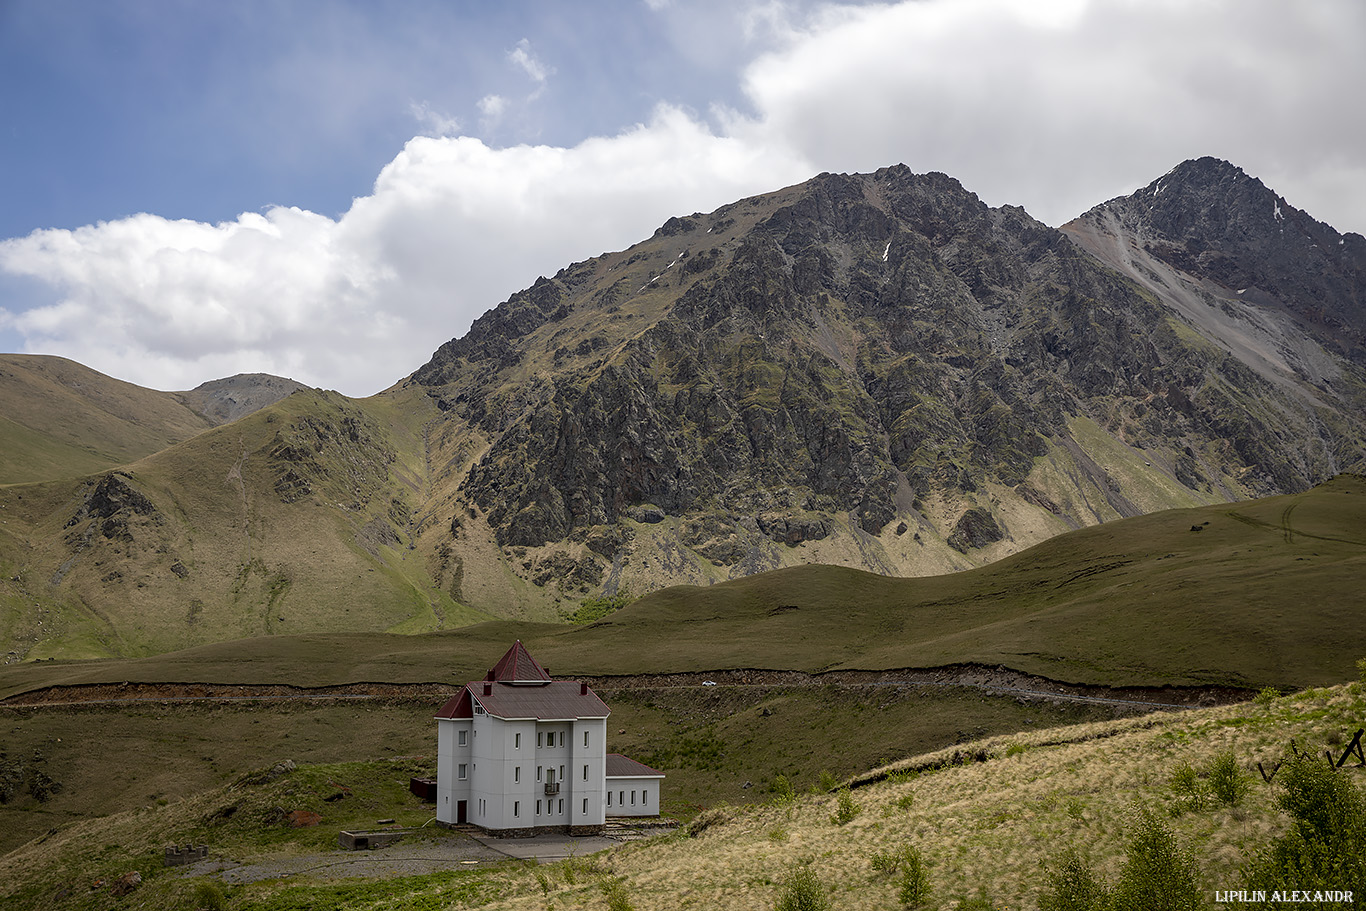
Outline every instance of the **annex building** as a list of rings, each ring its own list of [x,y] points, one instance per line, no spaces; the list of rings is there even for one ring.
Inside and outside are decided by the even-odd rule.
[[[517,640],[482,681],[470,682],[438,712],[437,822],[442,825],[473,824],[494,835],[518,837],[557,831],[580,836],[601,833],[608,816],[658,816],[662,773],[629,758],[606,751],[608,707],[585,683],[554,680]]]

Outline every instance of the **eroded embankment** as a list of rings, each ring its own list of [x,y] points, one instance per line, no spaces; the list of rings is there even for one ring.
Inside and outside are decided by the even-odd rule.
[[[968,665],[956,665],[938,668],[873,671],[834,671],[818,674],[778,670],[748,669],[648,675],[576,677],[603,691],[697,687],[893,686],[962,687],[1030,700],[1110,704],[1144,710],[1209,706],[1246,700],[1253,695],[1250,691],[1228,686],[1174,687],[1111,687],[1071,684],[1005,669]],[[456,694],[460,688],[449,684],[428,683],[410,684],[362,683],[313,688],[280,685],[225,685],[201,683],[119,683],[45,687],[0,700],[0,707],[33,707],[147,702],[405,699],[440,699]]]

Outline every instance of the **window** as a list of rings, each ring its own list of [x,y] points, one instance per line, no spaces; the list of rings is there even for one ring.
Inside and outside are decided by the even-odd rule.
[[[519,784],[520,780],[520,766],[516,766],[514,769],[514,782]]]
[[[582,802],[582,813],[586,815],[588,811],[588,799],[584,798]]]
[[[514,749],[520,749],[520,745],[521,737],[520,733],[514,733]]]
[[[560,764],[559,769],[559,773],[558,777],[561,781],[565,780],[565,766]]]
[[[542,800],[537,799],[536,804],[536,815],[538,816],[542,815]]]
[[[537,747],[540,748],[543,746],[543,732],[538,731],[537,736]]]
[[[612,795],[609,790],[606,795],[607,801],[607,806],[610,807],[613,805]]]
[[[458,731],[458,745],[463,746],[467,745],[467,730],[462,729]]]
[[[586,781],[588,780],[589,771],[589,767],[586,763],[583,767],[583,780]]]
[[[458,766],[458,780],[467,780],[467,764],[461,762]]]
[[[537,780],[538,782],[542,781],[543,767],[538,765],[537,770]]]
[[[520,805],[520,801],[514,801],[514,808],[513,817],[519,817]]]
[[[631,796],[630,801],[632,806],[634,806],[636,802],[636,792],[634,789],[630,792]]]
[[[477,715],[484,715],[485,713],[483,707],[477,703],[475,703],[474,708],[474,713]]]
[[[564,802],[563,798],[558,800],[558,810],[559,814],[564,814]]]
[[[583,743],[584,747],[589,747],[589,731],[585,730],[584,732]]]
[[[618,798],[619,804],[623,806],[625,805],[625,791],[619,791]]]
[[[641,801],[642,805],[648,805],[648,790],[642,790],[641,795]]]

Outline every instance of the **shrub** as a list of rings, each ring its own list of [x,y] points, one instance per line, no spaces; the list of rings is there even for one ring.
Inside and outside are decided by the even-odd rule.
[[[912,807],[914,803],[914,793],[912,792],[904,795],[897,799],[895,806],[904,811],[909,811]]]
[[[1227,806],[1236,806],[1250,789],[1250,779],[1239,767],[1232,751],[1225,751],[1215,758],[1208,769],[1209,787],[1215,798]]]
[[[830,820],[837,825],[844,825],[856,817],[860,811],[860,807],[853,799],[848,788],[843,788],[838,792],[836,809]]]
[[[1269,686],[1261,689],[1255,698],[1255,701],[1258,705],[1267,706],[1271,705],[1281,694],[1278,688]]]
[[[792,802],[796,796],[796,790],[790,779],[786,776],[782,774],[778,774],[775,778],[771,788],[774,795],[774,802],[780,804],[784,804]]]
[[[824,886],[809,865],[799,864],[790,872],[781,885],[774,911],[826,911],[831,907]]]
[[[634,911],[634,907],[630,902],[627,893],[624,880],[619,877],[606,877],[600,883],[601,890],[607,901],[609,911]]]
[[[1118,881],[1112,893],[1110,907],[1115,911],[1185,911],[1204,907],[1204,899],[1197,882],[1197,873],[1193,860],[1177,843],[1173,834],[1157,819],[1145,812],[1141,815],[1126,849],[1126,858]]]
[[[227,899],[221,886],[216,882],[209,880],[197,882],[194,889],[194,908],[198,911],[224,911],[227,907]]]
[[[1004,752],[1005,758],[1008,758],[1025,753],[1027,749],[1025,745],[1013,742],[1007,746]]]
[[[1056,868],[1047,870],[1047,883],[1045,891],[1040,897],[1039,904],[1041,911],[1103,911],[1107,905],[1107,891],[1103,883],[1097,879],[1089,861],[1078,852],[1069,850],[1063,853]]]
[[[1171,809],[1173,816],[1179,816],[1185,809],[1198,810],[1203,809],[1210,793],[1208,785],[1203,781],[1195,768],[1188,764],[1183,763],[1174,770],[1169,780],[1169,784],[1178,801]]]
[[[1366,894],[1366,800],[1349,777],[1312,758],[1293,756],[1283,766],[1277,779],[1285,790],[1277,799],[1280,806],[1292,819],[1291,828],[1256,859],[1251,867],[1249,888],[1271,890],[1279,889],[1352,891],[1357,895]]]
[[[899,902],[908,907],[915,907],[925,903],[928,899],[931,891],[929,877],[923,857],[918,849],[908,845],[900,851],[899,864],[901,871],[898,893]]]
[[[819,776],[817,787],[819,791],[826,792],[834,791],[839,785],[838,779],[832,773],[827,770],[822,770]]]
[[[870,862],[874,870],[890,875],[895,873],[904,866],[919,862],[919,855],[917,849],[910,845],[903,845],[899,848],[885,852],[875,851],[870,857]]]

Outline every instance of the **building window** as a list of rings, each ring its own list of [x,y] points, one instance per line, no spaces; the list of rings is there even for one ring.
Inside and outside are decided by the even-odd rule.
[[[467,764],[462,763],[458,765],[458,780],[467,780]]]
[[[458,731],[458,745],[463,746],[467,745],[467,732],[464,728]]]
[[[482,706],[477,703],[474,706],[474,713],[478,715],[484,715],[485,712]]]
[[[520,780],[520,766],[516,766],[514,769],[514,782],[519,784]]]
[[[543,767],[538,765],[537,770],[537,782],[542,781]]]
[[[582,813],[586,815],[588,811],[588,799],[584,797],[582,804]]]
[[[583,767],[583,780],[588,781],[589,767],[586,763]]]
[[[589,747],[589,731],[585,730],[583,739],[584,743],[584,747]]]
[[[641,795],[641,802],[643,806],[648,804],[648,790],[642,790]]]
[[[630,801],[632,806],[634,806],[636,802],[636,791],[632,789]]]
[[[619,804],[623,806],[625,805],[625,790],[621,790],[618,795]]]
[[[520,743],[521,737],[520,733],[515,733],[514,738],[514,749],[520,749]]]
[[[540,748],[543,746],[543,733],[538,731],[537,736],[537,747]]]
[[[513,817],[519,817],[520,805],[520,801],[514,801],[514,810]]]
[[[560,764],[559,769],[559,773],[558,777],[561,781],[565,780],[565,766]]]
[[[561,816],[564,812],[564,802],[563,798],[558,800],[558,811]]]
[[[608,790],[606,796],[607,800],[606,802],[608,807],[611,807],[613,805],[612,794]]]
[[[536,815],[538,816],[542,815],[542,801],[538,799],[536,802]]]

